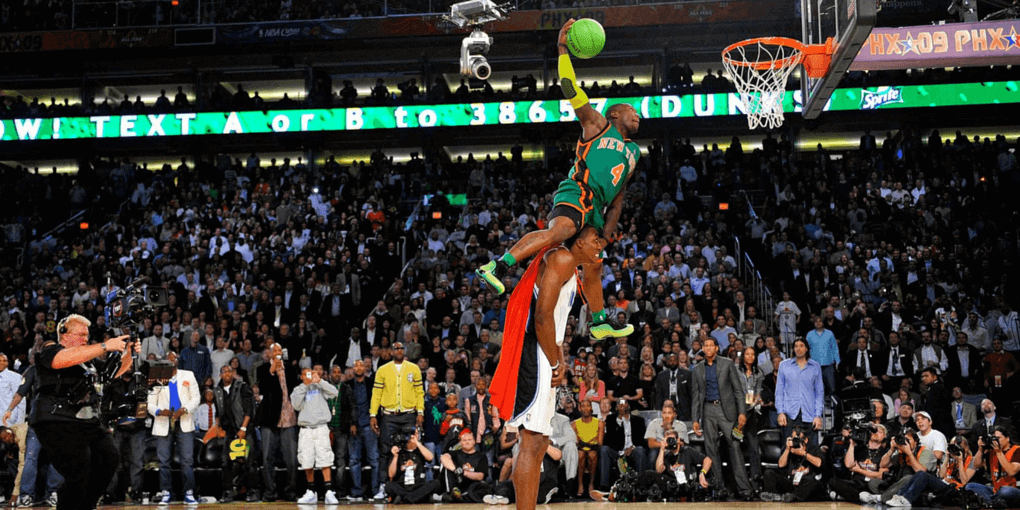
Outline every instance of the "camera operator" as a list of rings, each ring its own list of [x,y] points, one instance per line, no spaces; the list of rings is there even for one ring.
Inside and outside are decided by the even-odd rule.
[[[47,341],[36,355],[36,368],[39,380],[38,394],[29,423],[34,429],[43,448],[65,481],[58,492],[57,510],[77,508],[92,510],[107,487],[119,461],[117,450],[109,432],[101,425],[98,409],[99,398],[92,380],[97,374],[93,361],[109,352],[123,352],[120,368],[114,376],[119,377],[132,367],[132,354],[140,351],[140,345],[127,343],[128,335],[121,336],[96,344],[88,345],[90,321],[81,315],[71,314],[60,322],[57,328],[59,342]]]
[[[1017,507],[1020,503],[1020,489],[1016,488],[1017,483],[1016,476],[1020,468],[1020,446],[1012,444],[1009,435],[1009,431],[1000,426],[996,426],[991,435],[978,438],[978,449],[974,456],[973,465],[974,469],[982,469],[987,462],[992,483],[992,487],[977,483],[967,483],[965,488],[980,495],[987,505],[999,500],[1005,501],[1008,507]],[[985,459],[986,453],[989,459]]]
[[[850,479],[832,478],[829,483],[830,495],[834,498],[839,496],[848,501],[859,503],[859,494],[863,491],[878,492],[888,468],[882,466],[881,462],[889,448],[886,444],[886,430],[884,426],[878,425],[856,430],[844,428],[843,433],[844,439],[850,442],[844,457],[844,464],[851,473]],[[867,431],[868,440],[866,445],[858,443],[863,439],[859,433]]]
[[[399,432],[407,437],[403,447],[395,442],[391,448],[392,457],[388,470],[389,482],[385,483],[384,488],[390,502],[395,504],[402,503],[414,504],[428,502],[431,495],[437,491],[441,486],[440,480],[426,480],[426,464],[433,461],[434,455],[423,443],[419,442],[419,434],[417,429],[410,425],[403,425]]]
[[[107,495],[114,500],[120,501],[121,487],[127,479],[129,483],[128,497],[135,502],[141,502],[142,497],[144,441],[146,436],[145,411],[142,409],[142,416],[138,417],[139,392],[144,399],[146,388],[136,384],[133,373],[129,371],[105,387],[102,411],[107,423],[113,423],[113,440],[119,452],[121,460],[121,469],[116,471],[107,490]]]
[[[881,493],[862,491],[859,496],[862,503],[878,504],[887,502],[909,483],[913,477],[917,473],[934,471],[937,465],[936,457],[931,449],[919,444],[917,431],[910,429],[894,437],[889,451],[883,456],[881,465],[890,469],[886,481],[892,483],[883,489]],[[922,412],[917,415],[927,415]]]
[[[801,502],[818,500],[817,493],[823,486],[818,479],[823,462],[821,450],[811,443],[807,427],[799,426],[793,429],[791,435],[787,438],[785,448],[777,463],[779,469],[770,469],[764,473],[762,501],[789,502]]]
[[[976,472],[972,464],[972,457],[967,440],[962,436],[956,436],[947,449],[948,462],[942,463],[938,477],[926,472],[918,472],[911,478],[910,482],[889,499],[886,504],[893,507],[909,507],[921,498],[923,494],[932,494],[937,500],[941,500],[954,491],[963,488]]]
[[[675,492],[674,497],[690,497],[697,488],[706,489],[710,486],[707,476],[712,466],[712,460],[696,448],[685,445],[688,432],[683,422],[678,422],[679,426],[664,433],[663,447],[659,449],[654,471],[650,470],[643,472],[638,480],[638,484],[646,490],[657,483],[664,492]],[[674,484],[676,485],[675,491],[668,491]],[[702,467],[699,471],[697,467],[700,463]]]

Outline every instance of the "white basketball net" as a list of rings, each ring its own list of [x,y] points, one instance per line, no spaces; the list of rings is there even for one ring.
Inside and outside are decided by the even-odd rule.
[[[794,68],[802,62],[803,54],[799,48],[762,41],[756,41],[750,44],[737,46],[723,54],[723,63],[728,73],[735,84],[745,108],[750,129],[761,127],[773,129],[782,125],[784,119],[782,103],[788,78]]]

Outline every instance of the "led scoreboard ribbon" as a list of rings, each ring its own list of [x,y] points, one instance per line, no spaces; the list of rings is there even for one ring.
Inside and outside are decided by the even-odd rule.
[[[0,143],[35,140],[102,139],[206,135],[228,135],[430,128],[571,122],[575,120],[573,109],[567,100],[528,101],[350,108],[122,115],[76,117],[3,119],[0,125]],[[826,108],[827,111],[856,111],[884,109],[1020,103],[1020,93],[1016,82],[994,82],[837,89]],[[616,103],[630,103],[645,119],[702,118],[744,115],[743,105],[736,93],[666,95],[609,99],[597,98],[590,102],[600,112]],[[801,112],[801,91],[787,91],[783,103],[785,113]]]

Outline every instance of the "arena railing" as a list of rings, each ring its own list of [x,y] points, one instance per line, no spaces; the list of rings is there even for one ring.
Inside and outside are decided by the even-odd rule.
[[[765,322],[767,335],[775,334],[775,319],[773,313],[775,309],[776,303],[771,290],[760,272],[756,267],[750,255],[742,250],[740,237],[734,236],[735,255],[738,262],[738,273],[748,292],[750,301],[757,306],[759,318]]]

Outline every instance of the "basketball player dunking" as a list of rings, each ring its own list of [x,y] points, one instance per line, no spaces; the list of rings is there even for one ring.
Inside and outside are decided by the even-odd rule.
[[[547,228],[531,232],[524,236],[499,259],[490,261],[475,271],[498,295],[506,291],[502,281],[518,261],[524,261],[545,247],[558,246],[588,225],[594,226],[603,237],[612,240],[623,206],[626,186],[634,172],[641,148],[629,138],[638,131],[640,117],[634,107],[628,104],[617,104],[607,108],[605,117],[589,104],[589,98],[576,83],[576,78],[566,47],[567,35],[574,20],[570,18],[559,33],[559,72],[563,94],[573,107],[583,132],[576,148],[576,161],[567,178],[561,182],[554,196],[554,204]],[[629,336],[635,330],[632,324],[620,324],[605,312],[601,287],[601,258],[585,269],[586,300],[592,313],[591,336],[598,339]]]
[[[556,411],[555,388],[561,384],[566,370],[560,346],[573,302],[578,290],[577,266],[591,263],[597,260],[606,243],[592,226],[587,225],[562,245],[544,250],[534,260],[512,294],[508,308],[501,359],[490,388],[491,400],[509,426],[517,426],[521,432],[520,452],[514,462],[513,477],[517,508],[523,510],[533,510],[537,503],[542,461],[550,441],[552,421]]]

